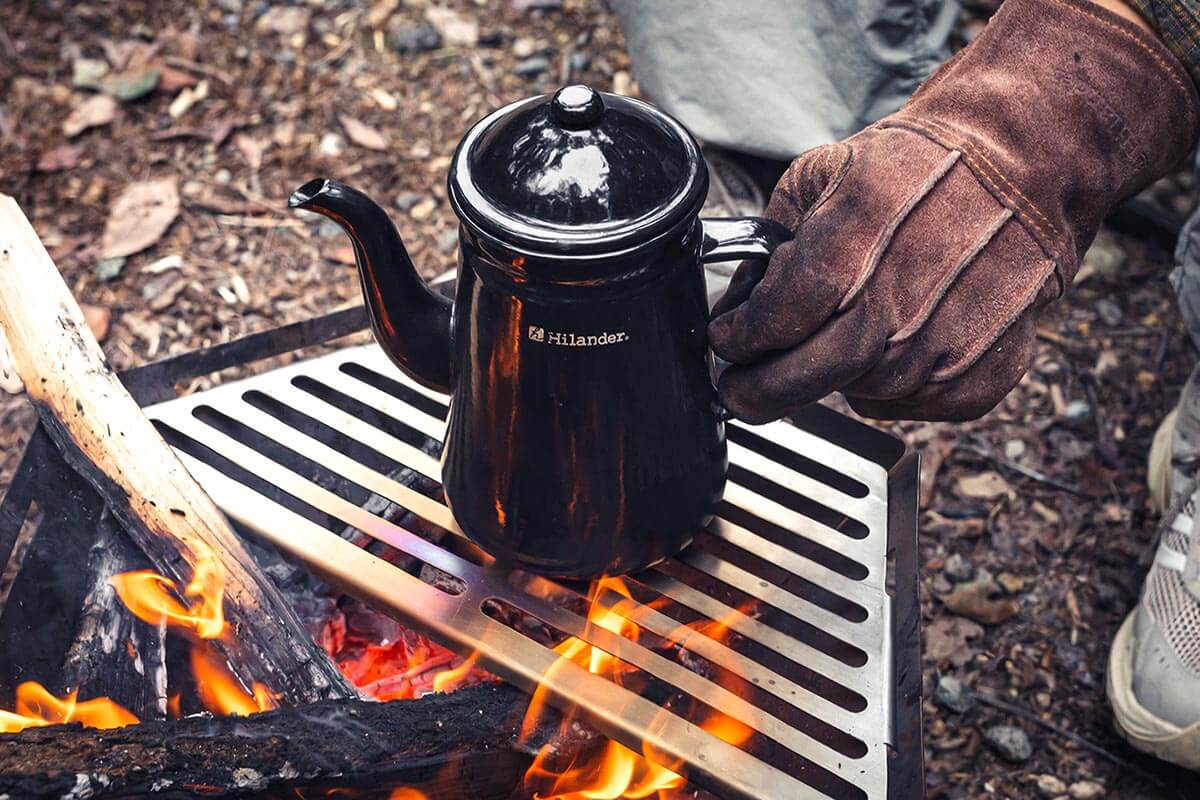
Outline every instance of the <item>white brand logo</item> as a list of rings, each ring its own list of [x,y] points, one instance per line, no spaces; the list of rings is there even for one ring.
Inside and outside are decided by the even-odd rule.
[[[554,331],[548,331],[541,327],[531,325],[528,330],[528,336],[531,341],[544,342],[550,345],[572,347],[603,346],[628,341],[629,337],[626,332],[603,332],[599,334],[577,335],[579,334]]]

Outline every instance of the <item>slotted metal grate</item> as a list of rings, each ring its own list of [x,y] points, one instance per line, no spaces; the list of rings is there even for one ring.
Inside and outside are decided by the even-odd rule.
[[[599,731],[639,751],[644,741],[663,760],[699,784],[726,795],[759,798],[912,798],[921,792],[915,553],[915,459],[895,440],[827,409],[815,408],[793,424],[729,425],[731,477],[719,515],[681,556],[627,580],[632,598],[602,591],[596,600],[637,624],[638,641],[586,622],[581,587],[507,571],[464,539],[436,488],[447,398],[406,379],[374,345],[334,353],[148,408],[202,485],[231,517],[337,586],[462,651],[478,651],[482,664],[527,691],[544,682],[551,704],[575,707]],[[621,684],[558,659],[557,653],[510,625],[512,608],[613,655],[644,680]],[[430,583],[338,536],[349,525],[429,566]],[[345,485],[355,485],[400,506],[421,522],[422,536],[346,498]],[[737,747],[704,730],[717,711],[753,732]]]

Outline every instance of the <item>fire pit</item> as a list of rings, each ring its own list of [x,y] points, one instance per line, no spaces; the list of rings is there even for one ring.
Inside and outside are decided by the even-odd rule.
[[[178,381],[330,340],[365,327],[364,313],[355,309],[144,367],[122,378],[209,494],[245,534],[266,544],[254,553],[352,681],[376,699],[417,698],[384,704],[338,699],[236,719],[187,718],[98,732],[51,727],[0,738],[0,793],[43,781],[85,781],[95,795],[123,796],[204,784],[211,791],[322,792],[386,765],[399,786],[420,785],[427,796],[510,796],[518,783],[550,796],[625,777],[611,797],[693,792],[683,781],[725,797],[913,798],[922,794],[915,546],[916,459],[895,440],[823,407],[813,407],[789,424],[730,425],[731,481],[717,518],[680,557],[638,575],[580,586],[506,571],[459,535],[438,491],[438,458],[447,399],[404,379],[374,346],[345,349],[174,400]],[[68,648],[79,647],[80,611],[65,606],[90,595],[79,563],[104,519],[41,433],[35,436],[0,511],[0,557],[20,541],[32,542],[0,620],[0,679],[8,692],[24,677],[40,674],[65,686],[62,668]],[[112,758],[115,751],[173,741],[172,758],[134,766]],[[145,687],[92,681],[79,697],[131,697]],[[35,592],[47,573],[82,572],[67,591]],[[371,607],[404,623],[373,643]],[[312,573],[364,605],[318,597]],[[19,644],[36,626],[45,642],[26,660]],[[241,751],[222,744],[229,735],[272,744]],[[77,532],[49,547],[37,543],[54,527]],[[201,710],[193,692],[173,699],[184,714]],[[25,522],[32,505],[43,507],[40,530]],[[615,742],[580,737],[580,722]],[[152,625],[117,637],[162,636]],[[13,749],[34,745],[41,758],[20,758]],[[371,758],[353,751],[362,741],[374,741]],[[63,603],[59,630],[47,602]],[[425,692],[477,683],[447,695]]]

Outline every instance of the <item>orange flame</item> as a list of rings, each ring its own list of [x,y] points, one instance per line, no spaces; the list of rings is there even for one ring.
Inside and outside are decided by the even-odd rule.
[[[525,785],[530,788],[550,785],[545,791],[533,791],[534,800],[638,800],[684,785],[684,778],[673,771],[650,761],[619,743],[608,741],[600,754],[578,756],[564,769],[555,769],[552,762],[554,754],[551,744],[542,747],[525,776]],[[623,581],[614,577],[603,577],[594,582],[589,592],[590,603],[585,636],[596,627],[637,642],[640,632],[631,593]],[[615,656],[576,637],[568,637],[554,649],[560,656],[547,672],[547,676],[567,663],[574,663],[594,674],[609,676],[619,683],[624,664]],[[531,735],[545,707],[546,680],[535,690],[522,726],[522,736]],[[616,592],[622,599],[608,607],[598,602],[601,594],[607,591]],[[563,731],[569,724],[569,714],[562,719]]]
[[[404,787],[393,790],[389,795],[388,800],[428,800],[428,796],[423,792],[414,788],[408,787]]]
[[[433,691],[441,693],[452,691],[460,683],[468,677],[478,659],[478,652],[473,653],[460,664],[453,668],[441,671],[434,675],[432,681]]]
[[[15,733],[30,727],[41,727],[49,725],[77,722],[87,727],[106,729],[137,723],[138,718],[122,706],[104,697],[78,702],[76,692],[72,691],[64,698],[56,697],[40,684],[34,681],[27,681],[17,686],[15,712],[0,711],[0,733]]]
[[[255,681],[251,692],[247,692],[222,659],[209,648],[194,645],[191,649],[191,663],[201,701],[213,714],[245,716],[277,708],[276,698],[265,685]]]
[[[192,633],[201,639],[218,639],[225,630],[223,603],[225,571],[214,551],[201,541],[189,542],[194,558],[192,580],[180,591],[176,581],[149,570],[122,573],[109,579],[121,600],[136,617],[152,625],[163,624]],[[185,604],[177,599],[178,595],[192,602]]]

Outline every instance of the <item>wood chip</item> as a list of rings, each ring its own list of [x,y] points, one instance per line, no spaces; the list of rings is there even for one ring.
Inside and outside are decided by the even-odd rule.
[[[462,47],[473,47],[479,40],[479,27],[477,21],[453,9],[437,6],[431,6],[426,11],[426,19],[441,36],[446,45]]]
[[[365,148],[378,151],[386,150],[389,146],[386,138],[377,130],[348,115],[339,115],[339,120],[349,139],[353,143]]]
[[[84,151],[83,145],[64,144],[43,152],[39,158],[36,169],[41,172],[53,172],[71,169],[78,164]]]
[[[110,328],[112,313],[110,308],[102,306],[83,303],[81,309],[86,321],[97,341],[102,342],[107,338]]]
[[[990,500],[1003,496],[1009,492],[1011,487],[1005,479],[994,471],[987,471],[977,474],[960,477],[956,484],[956,490],[962,496],[969,499]]]

